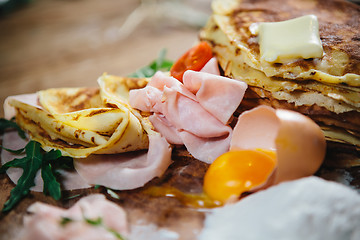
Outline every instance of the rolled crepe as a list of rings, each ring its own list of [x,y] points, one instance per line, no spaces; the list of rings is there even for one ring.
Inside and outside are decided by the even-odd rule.
[[[145,79],[134,79],[124,78],[107,75],[103,75],[99,79],[100,88],[65,88],[51,89],[40,91],[34,94],[26,95],[11,96],[6,100],[5,115],[8,119],[15,115],[18,124],[29,133],[30,138],[40,143],[45,151],[49,151],[52,149],[58,149],[62,152],[63,156],[68,156],[76,158],[84,158],[92,154],[109,154],[120,153],[139,150],[148,148],[149,141],[147,136],[147,132],[151,131],[152,127],[150,123],[141,117],[140,113],[136,110],[131,108],[127,102],[129,89],[144,87],[148,81]]]

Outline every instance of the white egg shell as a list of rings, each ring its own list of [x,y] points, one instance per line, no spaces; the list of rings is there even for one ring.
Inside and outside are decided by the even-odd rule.
[[[313,175],[320,167],[324,159],[326,151],[326,143],[324,135],[319,126],[309,118],[297,112],[280,109],[275,109],[265,106],[260,106],[243,113],[239,116],[238,121],[234,129],[231,143],[230,150],[243,149],[260,149],[276,150],[277,162],[274,174],[274,184],[284,181],[297,179],[303,177]]]

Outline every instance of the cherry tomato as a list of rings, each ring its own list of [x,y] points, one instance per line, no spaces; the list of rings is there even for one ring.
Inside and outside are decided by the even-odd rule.
[[[182,82],[183,75],[186,70],[189,70],[200,71],[209,60],[213,57],[212,50],[210,46],[207,42],[200,42],[200,43],[190,49],[175,62],[170,70],[170,74],[181,82]]]

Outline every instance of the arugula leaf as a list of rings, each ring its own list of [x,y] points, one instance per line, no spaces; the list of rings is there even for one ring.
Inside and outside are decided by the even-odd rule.
[[[0,132],[2,135],[5,131],[5,130],[9,128],[13,128],[17,130],[18,134],[22,139],[26,139],[26,136],[24,131],[12,120],[8,120],[4,118],[0,118]]]
[[[16,166],[23,168],[23,174],[19,179],[17,185],[11,190],[11,194],[10,198],[4,205],[3,212],[6,212],[10,210],[25,196],[29,193],[31,187],[35,186],[34,180],[38,171],[40,168],[42,163],[42,159],[41,148],[40,144],[34,141],[30,141],[25,147],[25,151],[27,155],[23,160],[28,160],[26,161],[22,161]]]
[[[19,159],[15,159],[11,161],[4,164],[0,169],[0,173],[5,173],[7,169],[9,169],[11,167],[23,168],[28,160],[27,157],[26,157]]]
[[[100,217],[99,217],[95,219],[91,219],[84,217],[83,217],[86,223],[90,224],[90,225],[102,227],[104,228],[111,233],[118,239],[121,240],[125,240],[125,238],[119,233],[111,228],[106,227],[103,222],[103,219]]]
[[[52,150],[50,151],[45,153],[44,156],[44,160],[49,161],[57,160],[58,158],[62,157],[61,151],[59,150]]]
[[[119,233],[115,230],[111,228],[109,228],[105,226],[102,218],[100,217],[92,219],[88,218],[87,219],[84,215],[83,218],[84,222],[95,227],[101,227],[105,229],[114,235],[117,239],[121,240],[125,240],[125,238]],[[59,224],[63,227],[73,222],[79,221],[80,220],[75,220],[71,218],[67,217],[61,217]]]
[[[70,196],[66,198],[66,200],[70,200],[81,196],[81,194],[76,194],[71,196]]]
[[[73,160],[73,158],[65,156],[60,156],[56,161],[52,161],[52,164],[51,162],[53,169],[59,170],[57,169],[65,169],[69,170],[74,169]]]
[[[169,71],[173,63],[172,61],[168,60],[165,59],[166,53],[166,49],[162,49],[159,54],[157,59],[153,61],[148,65],[144,67],[141,68],[134,73],[130,74],[129,77],[142,78],[151,77],[158,71]]]
[[[52,161],[54,161],[62,157],[61,151],[59,150],[52,150],[48,152],[46,152],[43,156],[43,160],[41,168],[41,175],[44,183],[43,188],[43,192],[45,195],[49,195],[53,197],[55,200],[59,200],[61,197],[61,188],[60,184],[56,179],[52,165]]]
[[[125,239],[121,234],[114,230],[110,228],[106,229],[111,233],[114,234],[115,237],[120,240],[125,240]]]
[[[96,226],[101,226],[103,225],[103,221],[101,217],[99,217],[95,219],[86,218],[84,217],[85,222],[91,225]]]
[[[61,226],[64,226],[74,221],[73,220],[73,219],[66,217],[62,217],[60,223]]]
[[[54,174],[50,163],[43,162],[41,168],[41,175],[44,183],[43,186],[43,192],[45,195],[49,195],[53,197],[55,200],[59,200],[61,197],[61,189],[60,184],[56,179],[55,175]]]
[[[6,172],[10,167],[21,168],[23,169],[23,174],[19,179],[17,184],[11,192],[9,200],[4,204],[3,212],[6,212],[10,210],[25,196],[30,192],[30,188],[36,185],[34,181],[38,171],[41,170],[41,174],[44,184],[43,190],[44,194],[52,196],[55,200],[59,200],[61,197],[61,190],[60,183],[56,179],[53,168],[52,164],[59,161],[54,161],[62,157],[60,150],[53,150],[44,153],[39,142],[34,141],[30,141],[25,147],[26,156],[22,158],[17,158],[1,166],[0,170],[0,174]]]
[[[23,148],[16,150],[9,149],[4,147],[0,145],[0,149],[1,147],[2,149],[17,155],[22,154],[24,152],[25,148]]]

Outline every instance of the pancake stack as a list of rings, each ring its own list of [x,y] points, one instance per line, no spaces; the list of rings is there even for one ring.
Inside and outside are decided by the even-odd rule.
[[[307,115],[320,125],[328,141],[328,163],[340,166],[360,166],[360,20],[360,6],[346,1],[334,0],[296,0],[292,1],[278,0],[215,0],[212,4],[213,13],[207,24],[200,33],[200,39],[210,43],[222,69],[225,76],[244,81],[250,86],[238,111],[240,112],[261,104],[267,105],[277,108],[291,109]],[[265,22],[278,22],[296,18],[306,15],[314,15],[318,18],[320,40],[323,48],[323,54],[321,58],[296,59],[282,63],[272,63],[264,61],[261,57],[258,35],[251,29],[254,25]]]

